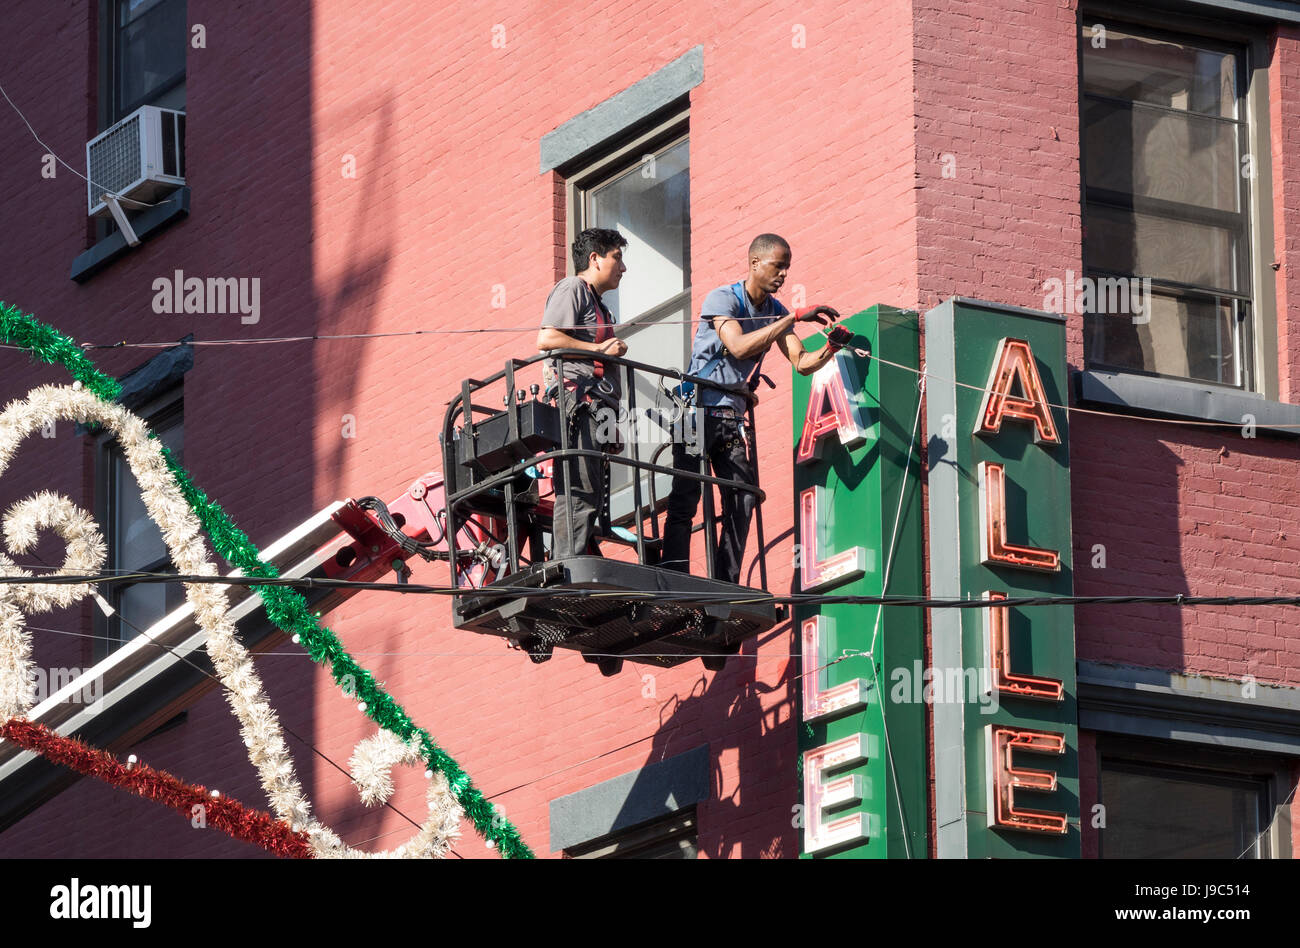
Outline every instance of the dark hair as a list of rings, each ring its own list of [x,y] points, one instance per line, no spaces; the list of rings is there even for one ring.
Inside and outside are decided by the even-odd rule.
[[[782,248],[788,251],[791,249],[789,243],[783,238],[778,235],[770,233],[759,234],[751,243],[748,252],[749,257],[762,256],[775,248]]]
[[[590,253],[594,252],[603,257],[613,251],[627,246],[627,241],[618,231],[609,229],[591,228],[578,233],[572,245],[572,251],[575,273],[580,273],[588,269]]]

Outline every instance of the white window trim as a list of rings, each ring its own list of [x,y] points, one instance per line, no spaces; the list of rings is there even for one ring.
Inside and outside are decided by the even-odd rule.
[[[1262,25],[1228,20],[1209,20],[1154,8],[1136,8],[1132,4],[1095,0],[1080,7],[1078,29],[1102,19],[1117,25],[1164,32],[1218,45],[1231,44],[1241,47],[1248,85],[1242,98],[1250,153],[1256,157],[1255,176],[1248,189],[1249,272],[1252,282],[1249,366],[1250,385],[1244,388],[1195,379],[1177,379],[1091,363],[1085,359],[1085,375],[1122,375],[1141,380],[1144,389],[1165,384],[1176,387],[1193,385],[1232,394],[1258,396],[1275,403],[1279,395],[1278,310],[1275,289],[1276,277],[1272,266],[1276,253],[1273,231],[1271,157],[1272,151],[1269,98],[1269,44]],[[1081,135],[1083,97],[1082,48],[1080,44],[1078,79]],[[1087,225],[1086,208],[1082,201],[1083,225]],[[1135,410],[1146,410],[1146,405],[1131,404]],[[1081,167],[1080,192],[1085,193]]]
[[[566,219],[566,247],[571,247],[578,233],[587,227],[585,199],[589,191],[636,166],[643,155],[663,151],[690,139],[690,107],[684,107],[609,150],[600,157],[569,171],[565,181]],[[621,330],[635,331],[639,326],[648,326],[667,313],[679,310],[692,320],[691,296],[692,288],[689,279],[682,291],[646,310],[631,316],[620,315],[618,324]],[[611,523],[624,526],[633,518],[634,508],[631,486],[612,491],[610,501]],[[671,485],[671,475],[655,474],[654,492],[658,508],[664,508]],[[688,365],[692,333],[684,330],[683,369]],[[572,253],[566,253],[566,276],[575,275]],[[643,512],[650,515],[648,483],[642,496]],[[657,463],[672,467],[671,454],[664,452]],[[650,406],[638,405],[639,410]]]
[[[636,165],[642,155],[666,149],[689,138],[689,107],[663,120],[619,146],[614,147],[601,157],[574,169],[565,176],[566,204],[566,246],[570,247],[579,232],[587,227],[583,197],[587,191]],[[571,253],[566,256],[566,276],[575,275]]]

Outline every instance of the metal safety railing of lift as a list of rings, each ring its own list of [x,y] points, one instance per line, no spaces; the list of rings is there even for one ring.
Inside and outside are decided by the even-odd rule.
[[[460,393],[449,402],[440,435],[444,459],[445,494],[447,513],[446,534],[453,585],[457,583],[457,537],[474,516],[486,513],[505,521],[506,576],[520,571],[520,538],[521,480],[535,481],[539,465],[550,459],[556,468],[571,458],[594,457],[632,470],[634,540],[639,563],[647,566],[643,521],[648,514],[651,522],[651,543],[659,540],[656,503],[645,504],[640,475],[649,472],[652,498],[654,474],[692,479],[701,485],[703,516],[691,530],[704,529],[707,577],[715,580],[716,531],[719,518],[714,502],[712,487],[728,488],[753,495],[757,548],[755,553],[762,589],[767,588],[762,506],[765,496],[759,485],[753,403],[747,399],[748,448],[755,477],[754,484],[710,475],[702,408],[694,407],[699,463],[699,471],[686,471],[655,463],[666,444],[659,447],[648,462],[641,459],[639,438],[628,438],[622,455],[572,446],[562,401],[570,394],[561,386],[553,399],[538,400],[536,384],[530,401],[521,388],[516,395],[517,372],[541,361],[554,361],[557,379],[563,379],[565,359],[600,362],[621,372],[627,418],[639,421],[636,382],[638,375],[657,376],[656,392],[663,391],[665,383],[692,383],[698,388],[745,395],[743,387],[723,385],[686,373],[608,355],[596,355],[571,348],[507,361],[503,370],[483,379],[463,379]],[[499,429],[504,415],[504,430],[494,432],[498,451],[512,456],[510,464],[474,477],[473,466],[463,462],[479,458],[475,446],[461,446],[462,439],[477,439],[482,425],[490,421]],[[475,403],[473,397],[499,382],[507,394],[502,409]],[[529,436],[553,423],[552,436],[535,437],[535,441],[558,441],[558,448],[533,453],[525,446]],[[539,543],[534,532],[529,562],[541,562]],[[556,493],[563,490],[567,499],[574,478],[566,476]],[[572,503],[565,504],[570,537],[572,533]],[[547,411],[547,418],[538,419],[536,405]],[[476,422],[475,414],[487,417]]]

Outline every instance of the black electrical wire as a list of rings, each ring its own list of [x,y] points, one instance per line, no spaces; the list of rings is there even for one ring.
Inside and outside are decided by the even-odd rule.
[[[427,561],[447,561],[451,558],[447,551],[435,549],[441,544],[443,537],[422,541],[414,538],[404,532],[394,519],[385,502],[374,496],[367,496],[355,500],[356,505],[373,513],[381,529],[408,555],[419,556]],[[457,550],[457,557],[459,562],[480,561],[493,568],[492,554],[480,543],[480,547],[472,550]],[[442,526],[444,537],[446,526]]]
[[[48,584],[52,585],[150,583],[213,584],[243,587],[276,586],[346,589],[479,598],[610,598],[673,602],[689,605],[729,604],[734,605],[846,605],[973,609],[1012,607],[1140,604],[1189,606],[1212,605],[1300,605],[1300,596],[1193,596],[1181,594],[1093,596],[1031,596],[1000,599],[939,599],[919,597],[811,594],[778,595],[761,591],[754,594],[653,591],[629,589],[517,586],[455,587],[336,579],[321,577],[262,577],[176,574],[170,573],[134,572],[115,574],[36,576],[0,576],[0,585]]]
[[[433,549],[439,541],[432,540],[424,541],[418,540],[403,532],[392,516],[387,506],[380,498],[373,496],[366,496],[354,500],[357,506],[370,511],[374,514],[381,528],[392,539],[409,555],[418,555],[428,561],[448,559],[448,553]]]

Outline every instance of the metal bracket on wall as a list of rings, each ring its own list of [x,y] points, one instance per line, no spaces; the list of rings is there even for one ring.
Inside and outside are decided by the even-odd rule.
[[[121,206],[119,197],[115,194],[105,193],[101,197],[101,201],[109,208],[113,217],[129,246],[139,246],[141,242],[134,230]]]

